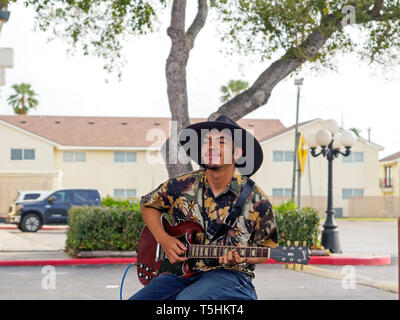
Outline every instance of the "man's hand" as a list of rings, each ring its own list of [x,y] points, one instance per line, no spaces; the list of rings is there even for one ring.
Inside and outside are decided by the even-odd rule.
[[[219,257],[219,263],[223,265],[233,265],[242,263],[247,262],[246,259],[247,258],[241,258],[237,250],[233,249],[234,250],[229,250],[225,256]],[[240,243],[238,246],[240,247]]]
[[[170,263],[172,264],[185,261],[188,259],[185,257],[179,257],[184,254],[187,250],[185,246],[182,242],[175,238],[166,234],[159,241],[159,242],[163,249]]]

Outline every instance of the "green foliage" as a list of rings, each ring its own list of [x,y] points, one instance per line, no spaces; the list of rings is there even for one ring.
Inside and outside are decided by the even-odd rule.
[[[209,5],[219,21],[218,27],[222,39],[231,45],[231,54],[235,49],[241,53],[255,53],[263,60],[281,57],[305,59],[317,67],[335,68],[334,55],[350,52],[356,52],[362,60],[380,65],[390,65],[400,61],[400,4],[398,0],[356,0],[352,1],[342,0],[210,0]],[[104,68],[108,71],[121,71],[125,62],[122,58],[123,43],[129,41],[128,36],[139,36],[152,32],[158,16],[172,1],[158,0],[10,0],[9,2],[22,2],[25,6],[33,7],[36,12],[36,28],[42,31],[50,31],[57,37],[66,39],[74,49],[78,48],[86,55],[90,54],[102,58],[106,61]],[[328,38],[322,47],[315,48],[313,42],[321,38]],[[351,18],[347,9],[348,5],[352,7]]]
[[[285,55],[289,58],[299,58],[307,60],[320,67],[335,68],[334,57],[339,53],[356,52],[362,60],[380,65],[385,64],[393,64],[399,61],[400,41],[400,3],[396,0],[385,1],[383,7],[378,3],[382,1],[364,0],[353,1],[341,0],[330,1],[322,0],[233,0],[229,1],[211,0],[211,6],[216,9],[220,22],[220,29],[221,39],[231,45],[231,51],[236,50],[245,54],[255,53],[263,60],[272,59]],[[319,37],[327,37],[328,39],[323,47],[313,52],[308,52],[313,46],[313,41]]]
[[[140,210],[137,209],[136,205],[125,207],[121,205],[120,207],[115,206],[95,207],[72,207],[69,213],[69,229],[67,232],[66,247],[66,251],[74,255],[81,251],[104,250],[124,250],[128,251],[137,250],[139,237],[144,224]],[[107,200],[108,203],[112,201]]]
[[[220,99],[221,102],[226,102],[228,101],[240,93],[248,88],[249,84],[248,82],[241,80],[230,80],[228,84],[221,87],[221,92],[223,95]]]
[[[11,87],[14,89],[15,93],[9,96],[7,100],[9,104],[13,109],[15,114],[26,115],[30,109],[36,108],[38,104],[38,100],[36,98],[37,94],[33,90],[30,84],[24,83],[19,84],[15,84]]]
[[[140,201],[137,199],[116,200],[114,198],[108,196],[102,199],[102,205],[105,207],[120,208],[124,208],[128,210],[133,210],[139,212],[140,212]]]
[[[279,234],[279,245],[286,245],[287,241],[291,241],[292,245],[297,240],[301,245],[303,241],[307,241],[307,246],[319,248],[320,244],[319,238],[320,232],[320,218],[317,211],[310,207],[305,207],[301,209],[298,209],[297,205],[290,201],[274,206],[274,212]]]

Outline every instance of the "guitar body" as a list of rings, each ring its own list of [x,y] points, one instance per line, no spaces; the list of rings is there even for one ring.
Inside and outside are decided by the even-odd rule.
[[[162,248],[156,241],[150,230],[145,226],[141,233],[137,253],[137,261],[138,265],[137,270],[138,278],[143,285],[147,285],[153,278],[165,273],[171,273],[183,277],[190,277],[192,274],[192,266],[195,261],[193,260],[188,260],[182,263],[171,264],[163,252]],[[190,221],[186,221],[181,223],[176,226],[171,226],[166,218],[162,217],[162,222],[164,229],[169,235],[178,239],[186,246],[190,244],[196,244],[196,233],[203,233],[203,228],[197,223]]]

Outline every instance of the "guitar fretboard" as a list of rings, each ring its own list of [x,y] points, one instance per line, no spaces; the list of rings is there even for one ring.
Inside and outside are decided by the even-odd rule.
[[[270,248],[264,247],[246,247],[228,246],[206,245],[189,245],[186,253],[186,257],[191,258],[218,258],[227,254],[231,250],[237,251],[242,258],[257,258],[261,257],[270,258]]]

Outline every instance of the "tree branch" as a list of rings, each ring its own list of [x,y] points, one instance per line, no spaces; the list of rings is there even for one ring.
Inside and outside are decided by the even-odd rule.
[[[376,0],[374,4],[374,7],[368,12],[367,13],[372,17],[370,18],[374,19],[380,16],[380,12],[382,8],[383,4],[383,0]]]
[[[293,55],[294,48],[290,49],[278,60],[272,63],[258,78],[251,87],[235,97],[223,105],[215,112],[209,116],[209,120],[215,120],[219,115],[223,114],[236,121],[261,106],[267,103],[275,86],[305,62],[314,57],[334,32],[340,28],[340,20],[333,13],[321,19],[320,25],[314,30],[300,46],[300,47],[305,54],[303,56]]]
[[[195,19],[194,19],[192,24],[189,28],[187,32],[186,32],[189,50],[193,48],[194,44],[194,41],[198,34],[204,26],[207,18],[208,12],[208,7],[207,0],[198,0],[198,10]]]
[[[181,35],[185,33],[185,22],[186,4],[186,0],[174,0],[173,3],[171,13],[171,18],[170,27],[168,27],[167,32],[167,33],[173,41],[178,39]]]

